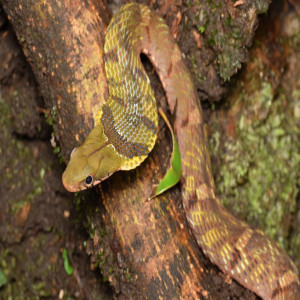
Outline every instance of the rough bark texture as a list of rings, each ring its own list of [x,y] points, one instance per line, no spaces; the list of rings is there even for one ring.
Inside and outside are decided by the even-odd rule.
[[[147,202],[146,199],[153,182],[157,182],[164,172],[170,151],[170,143],[166,142],[164,131],[161,129],[158,143],[153,152],[144,164],[135,171],[116,174],[101,186],[99,195],[84,193],[85,203],[81,205],[89,218],[88,229],[93,241],[89,246],[95,265],[99,266],[120,297],[127,297],[156,299],[160,296],[164,298],[192,297],[221,299],[228,287],[225,283],[222,291],[214,290],[215,280],[225,280],[216,275],[216,270],[202,254],[189,230],[181,204],[180,193],[176,188],[164,196]],[[105,26],[109,21],[109,14],[102,2],[92,1],[48,1],[44,4],[31,1],[1,1],[16,32],[25,54],[30,63],[46,104],[56,119],[56,137],[60,142],[63,158],[86,136],[93,125],[93,115],[107,96],[107,90],[103,67],[102,49]],[[103,200],[106,212],[100,205]],[[173,19],[174,29],[177,24]],[[197,34],[193,35],[197,42]],[[249,299],[250,293],[244,297]]]

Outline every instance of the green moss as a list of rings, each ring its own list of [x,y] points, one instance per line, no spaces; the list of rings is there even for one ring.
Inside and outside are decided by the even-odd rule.
[[[133,274],[129,271],[129,268],[125,268],[124,270],[123,268],[123,275],[126,280],[128,283],[133,282],[134,278]]]
[[[243,16],[240,16],[236,19],[232,17],[223,1],[217,0],[208,0],[204,1],[198,1],[194,8],[197,10],[191,26],[197,28],[199,33],[203,36],[204,48],[211,48],[216,55],[217,59],[219,75],[226,81],[241,68],[241,64],[245,59],[245,52],[246,54],[245,44],[248,44],[249,34],[249,27],[241,24]],[[255,13],[265,13],[268,7],[268,1],[257,1],[251,2],[248,11],[252,10]],[[200,63],[194,70],[195,74],[198,74],[197,69],[201,68]],[[189,59],[193,59],[191,56]]]
[[[263,13],[267,13],[267,12],[269,5],[269,1],[263,0],[256,0],[254,1],[253,1],[258,12],[258,13],[263,14]]]
[[[207,37],[206,41],[208,47],[213,47],[216,51],[219,66],[219,70],[220,76],[225,80],[229,80],[231,74],[241,67],[240,55],[239,53],[241,48],[243,44],[243,36],[238,25],[235,20],[231,18],[229,14],[221,20],[218,16],[223,15],[226,10],[223,6],[222,2],[212,3],[210,0],[209,2],[211,14],[210,18],[206,18],[202,19],[205,23],[197,27],[205,26],[207,28],[206,33]],[[218,26],[218,31],[216,28],[216,23],[220,24]],[[222,27],[224,28],[222,31]]]
[[[195,76],[197,81],[200,83],[202,83],[205,79],[206,81],[206,78],[202,76],[203,75],[199,72],[196,60],[193,54],[192,54],[188,56],[189,60],[191,61],[194,75]]]
[[[109,276],[110,275],[105,272],[106,266],[107,268],[108,255],[111,255],[102,250],[101,249],[100,253],[96,254],[96,256],[95,267],[99,267],[101,271],[102,274],[105,276]],[[106,275],[103,274],[108,274]]]
[[[241,97],[247,103],[247,108],[237,122],[235,139],[228,140],[221,146],[220,134],[216,133],[210,138],[210,145],[213,156],[221,158],[220,169],[216,174],[216,186],[226,206],[233,208],[240,218],[245,219],[251,224],[262,229],[270,236],[276,239],[287,249],[291,249],[291,245],[287,245],[283,242],[289,234],[290,224],[286,224],[286,219],[295,212],[296,198],[299,191],[300,173],[300,157],[299,153],[300,145],[299,137],[300,133],[299,119],[295,118],[295,107],[297,107],[297,98],[289,99],[282,93],[274,100],[270,84],[266,82],[261,84],[261,88],[256,93],[247,95],[244,91]]]
[[[0,161],[0,169],[5,171],[3,173],[6,186],[10,186],[10,191],[7,191],[6,195],[8,198],[11,190],[14,194],[16,189],[20,189],[19,198],[10,200],[10,212],[16,215],[25,204],[33,201],[37,196],[41,194],[43,188],[45,172],[49,167],[42,161],[35,158],[32,147],[28,146],[14,137],[11,133],[12,123],[12,116],[9,105],[0,97],[0,109],[1,113],[0,118],[0,125],[2,129],[2,133],[0,137],[0,145],[1,153],[7,153],[6,159]]]
[[[202,25],[198,27],[198,30],[201,34],[205,32],[205,27],[206,26]]]
[[[1,269],[0,270],[0,288],[6,284],[7,282],[7,278]]]
[[[48,297],[52,295],[51,287],[47,287],[44,278],[45,272],[40,271],[47,265],[47,261],[43,255],[39,252],[41,248],[32,251],[30,256],[25,252],[29,250],[26,247],[17,253],[13,253],[9,250],[0,251],[0,267],[7,279],[7,283],[1,291],[0,299],[40,299],[42,297]],[[24,277],[24,274],[20,274],[19,263],[23,266],[22,271],[25,268],[30,276],[34,276],[34,281],[33,278]],[[39,241],[44,245],[47,243],[43,238]],[[34,261],[34,257],[40,258]],[[28,285],[29,280],[32,284]],[[27,296],[31,294],[30,298]]]
[[[54,149],[53,148],[53,153],[57,155],[58,155],[60,164],[61,163],[63,163],[63,159],[61,154],[61,150],[60,146],[57,145],[55,139],[56,135],[56,131],[54,129],[54,125],[56,124],[58,116],[58,111],[56,106],[55,105],[50,109],[52,110],[48,110],[44,113],[47,124],[48,124],[52,127],[53,131],[52,130],[51,137],[52,135],[51,143]]]
[[[57,119],[58,114],[57,109],[57,107],[55,106],[53,106],[50,111],[49,113],[49,111],[45,111],[45,118],[47,123],[51,126],[53,126],[55,122]]]
[[[9,275],[10,273],[11,268],[10,267],[9,261],[7,257],[8,257],[10,253],[9,250],[4,250],[0,252],[1,256],[0,254],[0,288],[5,285],[7,284]]]
[[[0,169],[3,175],[1,185],[2,187],[6,187],[6,191],[1,195],[3,202],[7,204],[3,209],[4,213],[9,214],[8,221],[1,237],[3,243],[18,243],[23,236],[22,229],[22,209],[25,208],[25,212],[36,201],[43,190],[46,171],[51,167],[45,162],[38,158],[38,149],[36,144],[16,138],[13,132],[13,117],[9,103],[0,97],[0,124],[1,128],[0,141],[0,146],[1,152],[5,159],[0,159]],[[29,290],[28,283],[30,279],[22,280],[22,276],[19,272],[19,263],[26,264],[22,270],[27,269],[29,274],[36,274],[39,269],[46,265],[43,257],[39,254],[35,256],[40,258],[32,262],[28,257],[28,247],[33,251],[37,251],[41,250],[33,243],[16,254],[5,250],[0,250],[0,269],[7,278],[7,282],[1,291],[0,299],[26,299],[27,295],[32,293],[33,289],[37,299],[42,296],[51,295],[51,291],[44,288],[45,284],[43,280],[34,283]],[[45,243],[44,238],[36,243]],[[17,91],[13,94],[17,97]],[[35,239],[26,242],[36,241]],[[14,222],[13,227],[11,222]]]

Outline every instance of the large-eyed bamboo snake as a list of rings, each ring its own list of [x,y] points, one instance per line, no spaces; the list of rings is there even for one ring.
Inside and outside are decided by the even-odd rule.
[[[234,218],[222,205],[216,196],[206,138],[203,125],[202,113],[197,94],[190,73],[185,64],[181,53],[163,20],[146,6],[132,3],[122,7],[112,19],[107,31],[104,49],[105,70],[109,87],[109,99],[101,108],[95,121],[95,126],[82,145],[74,150],[66,170],[63,175],[64,186],[70,191],[78,191],[95,185],[118,170],[128,170],[137,167],[147,156],[152,149],[156,141],[158,121],[156,102],[149,80],[140,61],[140,52],[147,54],[159,76],[167,96],[169,106],[172,113],[176,110],[175,132],[185,129],[185,134],[177,136],[182,164],[181,184],[183,203],[187,218],[199,245],[203,251],[221,270],[264,299],[300,299],[300,287],[297,269],[285,252],[272,240],[260,231],[251,229],[248,225]]]

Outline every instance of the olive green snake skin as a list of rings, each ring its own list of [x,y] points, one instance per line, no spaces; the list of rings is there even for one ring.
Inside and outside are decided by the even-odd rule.
[[[104,52],[105,67],[110,97],[100,110],[96,120],[96,125],[83,144],[72,153],[70,162],[63,176],[63,182],[68,191],[78,191],[97,184],[118,170],[128,170],[136,167],[144,160],[152,149],[156,141],[158,122],[156,103],[149,81],[140,60],[140,52],[146,53],[153,64],[160,78],[166,93],[171,112],[176,110],[175,133],[184,130],[184,134],[177,135],[182,163],[182,175],[181,182],[183,203],[187,218],[200,247],[213,263],[240,283],[264,299],[300,299],[300,287],[297,269],[284,251],[261,231],[251,229],[248,225],[236,219],[226,211],[216,196],[206,138],[203,126],[202,114],[197,94],[190,73],[185,64],[180,51],[163,20],[146,6],[132,3],[123,6],[113,18],[107,30]]]

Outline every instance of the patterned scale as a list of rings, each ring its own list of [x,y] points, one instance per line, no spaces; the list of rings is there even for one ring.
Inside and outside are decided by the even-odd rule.
[[[206,196],[193,207],[188,217],[190,223],[197,240],[203,251],[219,268],[240,282],[244,282],[246,286],[257,292],[263,299],[297,299],[297,270],[284,251],[262,232],[258,230],[253,230],[246,224],[237,220],[231,215],[219,204],[219,200],[213,195],[213,189],[206,194],[211,194],[210,199]],[[205,184],[202,188],[206,189]]]
[[[98,118],[98,122],[101,122],[108,140],[115,148],[121,157],[124,157],[124,163],[121,169],[124,170],[132,169],[139,165],[147,156],[154,146],[156,140],[158,121],[156,103],[150,83],[140,60],[140,57],[142,37],[139,31],[140,20],[136,15],[135,10],[126,10],[124,6],[118,14],[114,17],[107,30],[104,49],[105,68],[109,89],[109,98],[105,105],[103,105]]]

